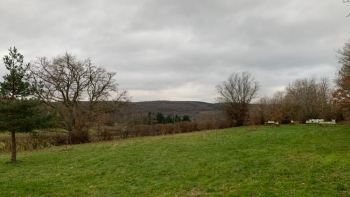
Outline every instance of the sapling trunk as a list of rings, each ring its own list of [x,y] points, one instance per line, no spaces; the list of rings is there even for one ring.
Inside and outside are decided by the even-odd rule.
[[[16,140],[15,131],[11,131],[11,137],[12,147],[12,151],[11,162],[14,163],[17,161],[16,156],[17,152],[16,145]]]

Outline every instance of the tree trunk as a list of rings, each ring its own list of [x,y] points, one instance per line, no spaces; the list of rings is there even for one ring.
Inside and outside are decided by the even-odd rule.
[[[15,131],[11,131],[11,137],[12,147],[12,151],[11,162],[14,163],[17,161],[16,158],[17,151],[16,148],[16,140]]]

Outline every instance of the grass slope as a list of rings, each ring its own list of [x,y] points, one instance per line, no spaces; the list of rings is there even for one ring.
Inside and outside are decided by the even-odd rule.
[[[322,127],[307,125],[290,125],[277,128],[268,126],[259,127],[257,131],[251,131],[249,127],[234,128],[230,129],[183,134],[169,136],[149,137],[118,141],[72,146],[66,151],[62,146],[39,151],[19,153],[19,163],[14,164],[6,163],[10,158],[10,154],[0,155],[0,196],[349,196],[350,182],[350,133],[348,127],[343,126],[331,127]]]

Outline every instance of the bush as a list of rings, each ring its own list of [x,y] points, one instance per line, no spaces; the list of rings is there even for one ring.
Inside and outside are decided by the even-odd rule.
[[[193,125],[193,131],[200,131],[199,126],[199,125],[198,121],[191,122]]]
[[[16,146],[18,151],[23,151],[41,149],[53,146],[57,144],[54,135],[46,133],[36,133],[26,136],[18,136],[17,139],[17,146]],[[0,152],[10,152],[12,144],[11,145],[11,140],[10,136],[6,137],[1,138],[0,147]]]
[[[88,129],[84,128],[85,129],[73,130],[70,132],[69,133],[69,140],[70,144],[79,144],[91,142],[91,137],[89,132]]]
[[[230,126],[230,122],[226,120],[217,120],[216,123],[218,129],[220,129],[229,128]]]
[[[113,134],[111,130],[103,129],[104,130],[99,129],[96,136],[97,136],[98,140],[99,141],[103,141],[112,140],[113,138]]]
[[[134,127],[134,132],[135,136],[149,136],[150,134],[150,128],[149,130],[150,126],[148,125],[138,125]]]
[[[175,124],[169,123],[165,124],[164,125],[164,134],[173,134],[175,132],[174,125]]]
[[[155,124],[153,128],[154,130],[156,135],[164,135],[165,134],[164,131],[164,125],[162,124],[156,124],[156,126]]]
[[[51,134],[50,136],[50,140],[55,146],[66,145],[68,143],[68,139],[69,135],[66,133],[54,133],[56,134]]]
[[[192,132],[197,130],[198,124],[197,122],[181,122],[179,126],[182,133],[183,132]]]

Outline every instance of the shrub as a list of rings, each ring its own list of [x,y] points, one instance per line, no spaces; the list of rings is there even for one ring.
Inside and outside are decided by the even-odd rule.
[[[69,140],[68,139],[69,135],[66,133],[54,133],[56,134],[51,134],[50,136],[50,140],[53,144],[54,145],[56,146],[65,145],[67,144]]]
[[[162,124],[155,124],[153,128],[156,135],[164,135],[165,134],[164,131],[164,125]]]
[[[135,136],[149,136],[150,134],[150,128],[149,130],[150,126],[148,125],[138,125],[134,127],[134,132]]]
[[[175,130],[174,128],[174,124],[170,123],[166,123],[168,124],[164,124],[164,134],[173,134]]]
[[[216,123],[217,127],[216,125],[217,129],[222,129],[231,127],[230,126],[230,122],[226,120],[217,120]]]
[[[182,123],[181,121],[179,125],[181,132],[190,132],[194,131],[193,123],[191,122],[186,121],[186,122],[183,121]]]
[[[76,130],[78,129],[72,130],[69,134],[70,145],[71,144],[78,144],[91,142],[91,137],[89,132],[88,129],[84,128],[82,129]]]
[[[106,129],[102,129],[104,130],[99,129],[96,135],[99,141],[104,141],[111,140],[113,139],[113,135],[112,131],[105,128]]]

